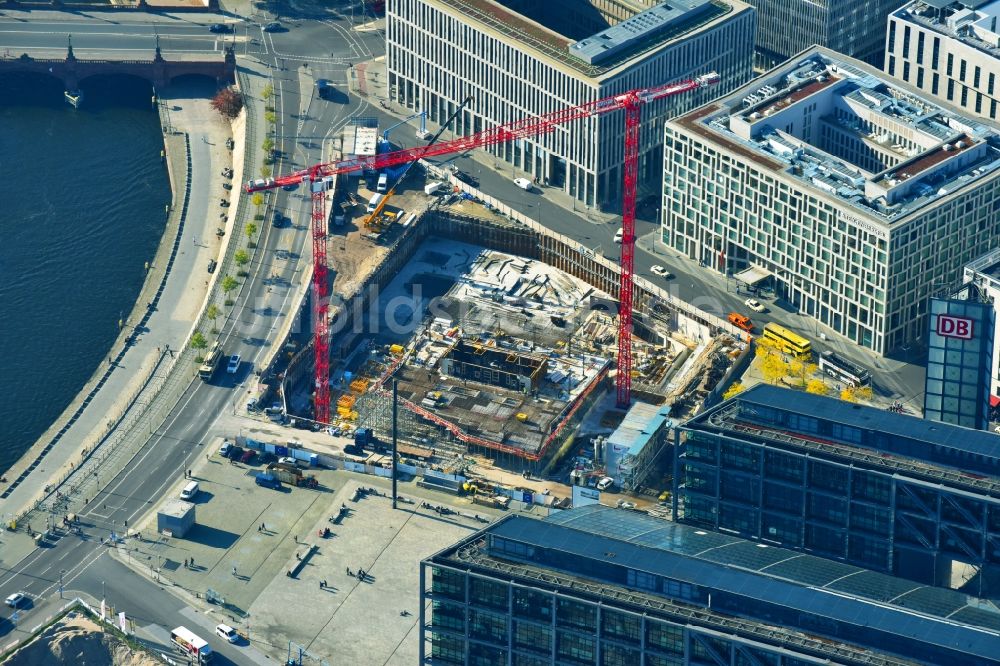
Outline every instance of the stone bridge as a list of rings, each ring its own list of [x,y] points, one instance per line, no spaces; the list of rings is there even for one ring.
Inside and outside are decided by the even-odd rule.
[[[70,45],[65,59],[37,59],[25,54],[18,57],[0,57],[0,74],[18,72],[36,73],[51,76],[61,80],[68,91],[77,91],[81,81],[91,76],[122,74],[136,76],[150,81],[155,89],[165,87],[176,77],[192,74],[202,75],[214,78],[219,86],[234,82],[236,60],[233,48],[227,48],[224,56],[212,59],[192,60],[164,60],[158,45],[153,60],[82,60],[76,58]]]

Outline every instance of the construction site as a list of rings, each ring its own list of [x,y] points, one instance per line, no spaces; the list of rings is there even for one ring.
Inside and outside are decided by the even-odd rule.
[[[390,379],[395,380],[403,416],[399,431],[413,443],[457,444],[465,451],[506,458],[504,467],[536,466],[555,450],[575,416],[588,408],[592,396],[600,395],[611,366],[609,350],[591,343],[582,346],[577,340],[614,339],[614,322],[604,314],[586,309],[591,296],[608,297],[576,279],[539,262],[457,242],[431,238],[421,244],[414,256],[377,299],[367,334],[359,338],[349,356],[331,369],[337,418],[370,426],[381,434],[389,435]],[[585,326],[600,333],[595,337],[581,334]]]
[[[691,307],[652,285],[633,279],[634,191],[624,209],[621,264],[581,249],[578,243],[554,234],[479,191],[456,173],[434,167],[428,158],[512,140],[591,113],[589,106],[517,123],[435,145],[440,129],[423,148],[392,150],[390,127],[382,132],[367,118],[357,118],[344,128],[335,148],[340,160],[274,179],[248,183],[247,192],[308,182],[311,191],[314,264],[310,297],[301,303],[301,313],[311,312],[312,327],[290,358],[278,357],[262,371],[259,392],[248,404],[268,405],[268,415],[292,416],[301,427],[324,428],[333,436],[351,436],[362,427],[385,443],[394,431],[412,455],[456,472],[467,468],[470,459],[509,471],[549,475],[572,450],[580,421],[599,402],[601,431],[618,427],[634,397],[648,404],[696,408],[742,349],[736,337],[717,345],[712,339],[733,328],[717,317]],[[719,77],[708,75],[630,97],[618,97],[594,108],[601,112],[623,107],[634,120],[644,101],[714,84]],[[400,122],[421,118],[419,138],[428,136],[421,113]]]

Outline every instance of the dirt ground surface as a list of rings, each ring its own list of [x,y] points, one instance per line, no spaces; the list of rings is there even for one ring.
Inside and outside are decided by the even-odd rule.
[[[74,610],[55,623],[31,642],[18,650],[3,662],[3,666],[35,666],[43,664],[47,666],[152,666],[162,663],[152,655],[136,650],[112,633],[105,632],[99,624],[82,613]]]

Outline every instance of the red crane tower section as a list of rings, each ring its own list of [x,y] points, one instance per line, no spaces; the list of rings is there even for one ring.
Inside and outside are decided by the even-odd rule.
[[[456,139],[431,145],[315,165],[280,177],[254,180],[247,183],[244,189],[249,193],[307,182],[311,189],[313,249],[313,311],[315,366],[315,421],[330,423],[328,272],[326,244],[325,178],[359,170],[378,170],[428,157],[442,156],[538,136],[553,131],[556,127],[573,121],[625,109],[626,121],[624,164],[622,243],[617,374],[617,401],[620,406],[628,406],[631,396],[631,348],[636,188],[641,108],[645,103],[718,83],[719,75],[710,73],[695,78],[657,87],[634,90],[585,104],[519,120]]]

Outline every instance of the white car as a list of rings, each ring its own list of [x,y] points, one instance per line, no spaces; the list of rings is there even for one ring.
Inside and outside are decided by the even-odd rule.
[[[532,180],[525,178],[517,178],[513,181],[518,187],[526,191],[532,191]]]
[[[236,373],[241,363],[241,359],[240,355],[236,354],[230,357],[227,367],[227,373],[232,374]]]
[[[25,604],[28,598],[23,592],[17,592],[19,593],[14,593],[8,596],[5,600],[6,605],[13,608],[17,608]]]
[[[223,442],[222,446],[220,447],[219,454],[224,457],[228,457],[233,447],[233,443],[227,440]]]
[[[745,301],[745,306],[756,312],[765,312],[766,308],[757,300],[752,298],[750,298]]]
[[[623,242],[623,228],[620,227],[617,231],[614,237],[614,242],[620,244]]]
[[[635,503],[623,500],[619,500],[617,503],[618,508],[631,510],[637,508]]]
[[[651,269],[652,273],[665,278],[669,278],[673,277],[672,273],[663,266],[661,265],[654,265]]]
[[[239,640],[239,636],[235,629],[225,624],[218,624],[215,630],[216,634],[228,641],[230,643],[235,643]]]
[[[292,457],[286,457],[288,456],[279,458],[278,462],[284,464],[295,466],[298,464],[296,459]]]
[[[597,490],[603,491],[608,489],[614,484],[614,478],[605,476],[599,480],[596,486]]]

